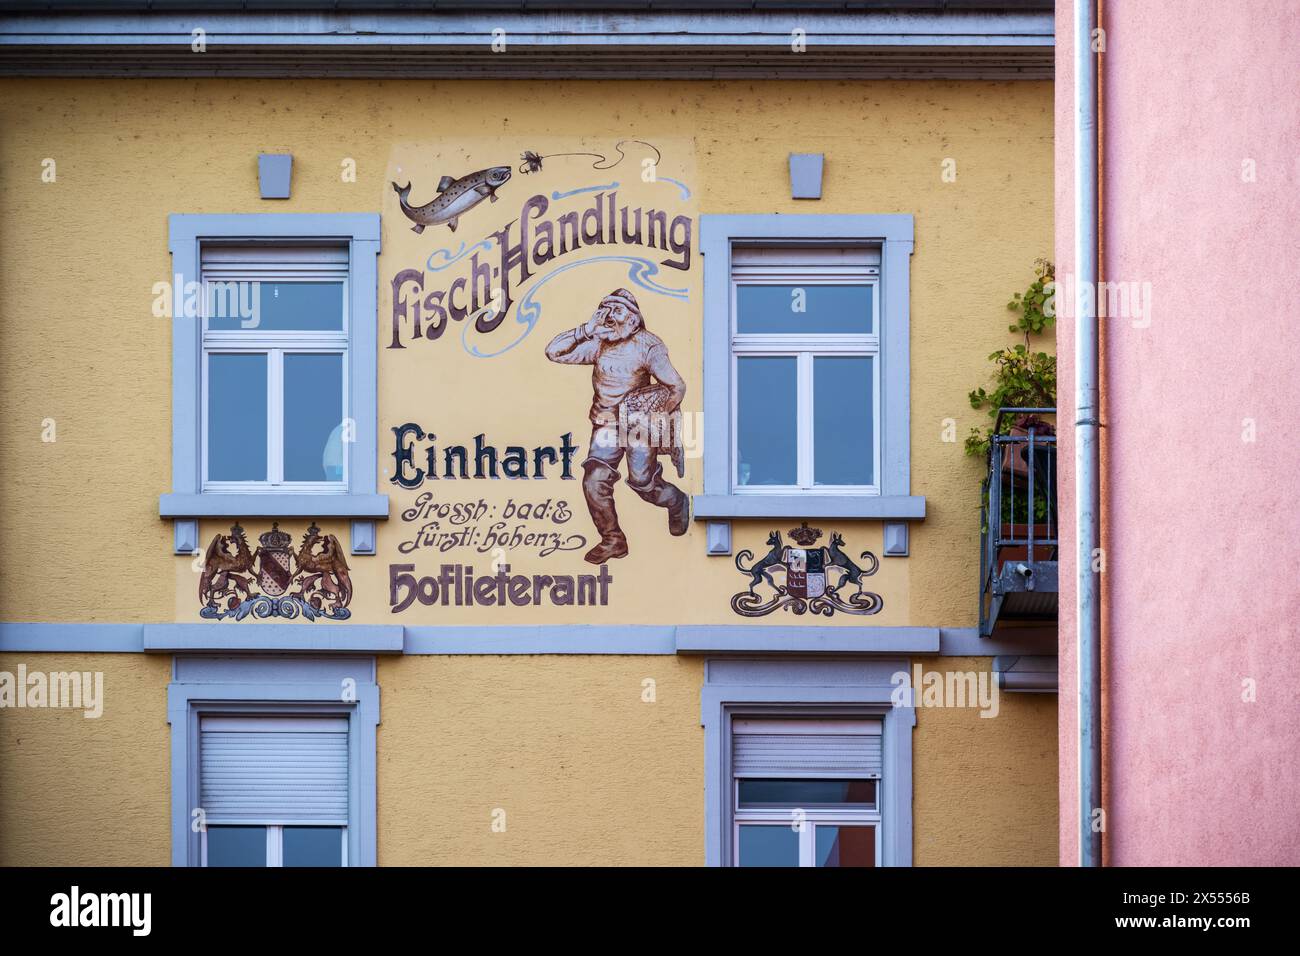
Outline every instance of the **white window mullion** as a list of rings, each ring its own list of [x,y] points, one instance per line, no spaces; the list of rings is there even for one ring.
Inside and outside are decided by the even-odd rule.
[[[800,835],[800,867],[814,867],[816,862],[815,857],[815,825],[806,819],[802,823]]]
[[[267,867],[283,867],[283,827],[278,825],[268,825],[266,829],[267,839]]]
[[[812,355],[807,352],[799,352],[797,359],[797,381],[798,409],[796,418],[798,455],[797,460],[797,484],[802,489],[810,489],[813,485],[813,392]]]
[[[283,442],[284,420],[283,395],[283,349],[276,348],[268,352],[268,435],[267,464],[268,480],[271,485],[276,486],[283,484]]]

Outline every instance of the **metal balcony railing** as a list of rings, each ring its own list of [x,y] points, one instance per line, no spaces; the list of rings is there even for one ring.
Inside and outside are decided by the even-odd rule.
[[[999,408],[990,445],[987,476],[984,480],[981,511],[980,633],[989,637],[1001,623],[1054,623],[1058,607],[1058,534],[1055,408]]]

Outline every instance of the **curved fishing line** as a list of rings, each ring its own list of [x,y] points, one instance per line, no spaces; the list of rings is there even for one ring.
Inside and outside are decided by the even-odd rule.
[[[622,140],[615,144],[615,150],[618,154],[618,159],[610,161],[612,158],[600,153],[586,152],[569,152],[541,155],[532,151],[526,151],[521,156],[522,162],[518,168],[521,175],[541,171],[543,160],[550,158],[573,157],[585,157],[596,158],[591,168],[598,170],[608,170],[617,166],[627,157],[622,145],[632,143],[646,146],[655,153],[654,165],[658,165],[663,157],[661,151],[651,143],[637,140]]]

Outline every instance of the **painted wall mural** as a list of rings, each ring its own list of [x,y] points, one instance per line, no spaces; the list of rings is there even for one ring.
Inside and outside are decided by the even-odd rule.
[[[881,595],[864,590],[863,579],[877,573],[879,561],[870,551],[860,552],[859,559],[866,559],[867,568],[860,567],[843,550],[845,539],[833,531],[828,545],[813,547],[823,534],[821,528],[811,528],[804,522],[788,532],[796,545],[786,545],[779,531],[772,531],[767,539],[768,553],[754,561],[754,553],[748,549],[740,551],[735,558],[736,568],[750,578],[748,588],[733,595],[730,605],[736,613],[746,617],[764,616],[779,608],[799,616],[807,612],[831,617],[836,611],[860,615],[875,615],[884,608]],[[765,583],[772,590],[771,597],[765,597],[758,589]],[[846,585],[856,586],[856,591],[845,591]],[[782,575],[783,581],[776,581],[776,574]]]
[[[611,563],[646,550],[646,561],[663,560],[661,542],[687,535],[690,523],[684,402],[694,392],[673,356],[674,344],[694,355],[699,333],[690,305],[696,283],[693,160],[689,146],[624,139],[613,144],[472,142],[446,148],[434,158],[416,148],[396,149],[391,187],[405,228],[386,238],[384,263],[391,299],[380,382],[390,390],[383,407],[401,414],[380,425],[392,438],[385,453],[387,479],[399,498],[379,543],[390,557],[386,577],[389,612],[439,620],[446,609],[610,606],[619,594]],[[556,366],[582,366],[590,375],[589,388],[570,370]],[[515,168],[502,162],[511,153],[521,156]],[[644,527],[651,513],[658,531]]]
[[[690,140],[475,139],[452,141],[436,137],[396,144],[381,182],[383,242],[379,261],[378,480],[390,499],[389,519],[378,522],[374,558],[348,556],[346,520],[282,521],[251,543],[242,527],[207,526],[198,590],[198,616],[206,620],[395,621],[416,625],[635,623],[680,620],[723,622],[769,615],[778,608],[797,616],[877,615],[885,604],[865,583],[880,569],[892,598],[890,614],[907,605],[901,570],[844,541],[865,532],[856,525],[824,535],[804,523],[730,559],[707,556],[691,519],[691,494],[702,489],[702,301],[694,147]],[[186,619],[195,615],[192,578],[177,611]],[[767,532],[761,524],[735,522],[737,539]],[[736,569],[748,584],[737,592]]]

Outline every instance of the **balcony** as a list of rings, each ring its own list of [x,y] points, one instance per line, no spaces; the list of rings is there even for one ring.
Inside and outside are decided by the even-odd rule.
[[[999,408],[990,449],[981,502],[980,633],[985,637],[1020,626],[1055,624],[1058,611],[1058,531],[1055,408]]]

